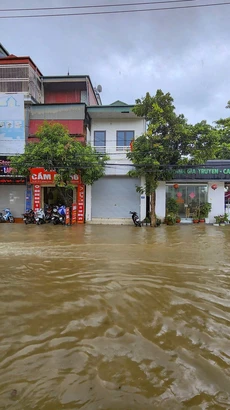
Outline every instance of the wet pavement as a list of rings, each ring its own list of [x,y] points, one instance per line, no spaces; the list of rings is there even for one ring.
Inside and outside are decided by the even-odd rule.
[[[89,410],[220,409],[230,409],[230,227],[196,226],[162,226],[156,229],[148,227],[136,228],[132,226],[100,226],[92,225],[69,227],[0,224],[0,409],[15,410],[66,410],[85,409]]]

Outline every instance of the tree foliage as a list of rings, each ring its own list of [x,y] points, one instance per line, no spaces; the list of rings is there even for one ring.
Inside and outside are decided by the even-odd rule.
[[[161,90],[157,90],[156,95],[151,97],[148,92],[144,98],[136,100],[136,105],[133,110],[136,115],[145,118],[147,122],[147,132],[137,138],[133,144],[133,150],[126,155],[133,162],[135,169],[129,172],[130,176],[145,177],[145,188],[137,187],[140,192],[143,188],[147,195],[151,195],[151,226],[155,226],[156,222],[155,205],[155,192],[159,181],[169,179],[172,172],[169,166],[178,164],[182,157],[188,153],[188,141],[190,129],[184,116],[176,114],[172,96],[168,93],[164,94]]]
[[[83,183],[91,185],[97,180],[104,175],[105,163],[109,157],[97,153],[95,149],[88,145],[84,146],[79,142],[69,136],[68,131],[61,123],[51,123],[45,122],[39,129],[35,136],[40,140],[36,143],[28,143],[23,154],[11,157],[11,166],[18,174],[28,176],[30,172],[30,168],[38,167],[42,167],[48,170],[54,170],[58,173],[55,178],[56,186],[66,188],[66,191],[74,187],[71,183],[71,176],[75,174],[79,174]]]
[[[222,118],[217,121],[216,122],[216,126],[218,130],[219,134],[219,147],[217,153],[217,158],[222,159],[230,159],[230,117],[223,119]],[[227,107],[225,108],[230,108],[230,101],[229,100]]]
[[[216,159],[219,148],[219,133],[217,128],[212,126],[204,120],[196,124],[189,126],[189,137],[187,143],[187,153],[188,155],[181,160],[181,164],[189,164],[193,165],[204,164],[207,160]]]

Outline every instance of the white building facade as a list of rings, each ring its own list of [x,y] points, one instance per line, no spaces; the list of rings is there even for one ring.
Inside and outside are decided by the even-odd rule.
[[[146,196],[136,192],[136,186],[140,186],[145,182],[137,178],[132,178],[127,175],[132,168],[132,163],[126,158],[126,154],[130,149],[130,142],[145,132],[145,120],[136,116],[132,110],[133,106],[129,106],[119,101],[109,106],[88,107],[87,111],[91,119],[91,125],[88,131],[87,140],[99,152],[108,154],[110,159],[107,163],[105,176],[97,181],[91,186],[86,186],[86,222],[97,223],[130,223],[131,219],[128,211],[136,211],[143,220],[146,215]]]
[[[136,211],[142,221],[147,215],[149,210],[146,206],[146,195],[137,194],[136,187],[144,185],[144,179],[131,178],[127,174],[132,168],[132,163],[125,157],[130,148],[130,142],[145,132],[146,128],[145,120],[136,116],[132,110],[133,106],[128,106],[119,102],[117,102],[109,106],[88,107],[88,113],[91,119],[91,123],[87,135],[87,142],[94,146],[98,152],[109,154],[110,159],[107,163],[105,176],[97,181],[91,186],[86,186],[86,206],[85,221],[89,223],[111,223],[124,224],[131,223],[129,211]],[[175,198],[179,206],[179,214],[182,223],[192,223],[197,211],[201,205],[207,202],[211,203],[212,208],[207,222],[214,223],[216,215],[222,215],[226,212],[230,214],[230,203],[226,204],[226,192],[230,190],[230,161],[208,161],[205,165],[198,167],[189,167],[175,170],[174,178],[170,181],[160,181],[156,193],[156,215],[163,221],[166,215],[167,199]]]

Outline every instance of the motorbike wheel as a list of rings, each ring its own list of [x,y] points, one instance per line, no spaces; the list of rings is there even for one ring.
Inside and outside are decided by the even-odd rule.
[[[15,221],[14,217],[10,216],[9,218],[9,222],[12,223],[16,222]]]
[[[53,223],[53,225],[57,225],[57,221],[54,220]]]
[[[36,225],[40,225],[40,221],[38,221],[37,220]]]

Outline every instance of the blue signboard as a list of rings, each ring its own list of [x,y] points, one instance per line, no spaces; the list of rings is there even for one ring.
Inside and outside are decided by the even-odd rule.
[[[0,155],[19,154],[23,153],[25,145],[25,132],[24,109],[24,94],[8,94],[0,93]]]
[[[26,210],[28,210],[32,209],[32,187],[31,185],[27,185],[26,194],[26,199],[25,203],[26,205]]]

